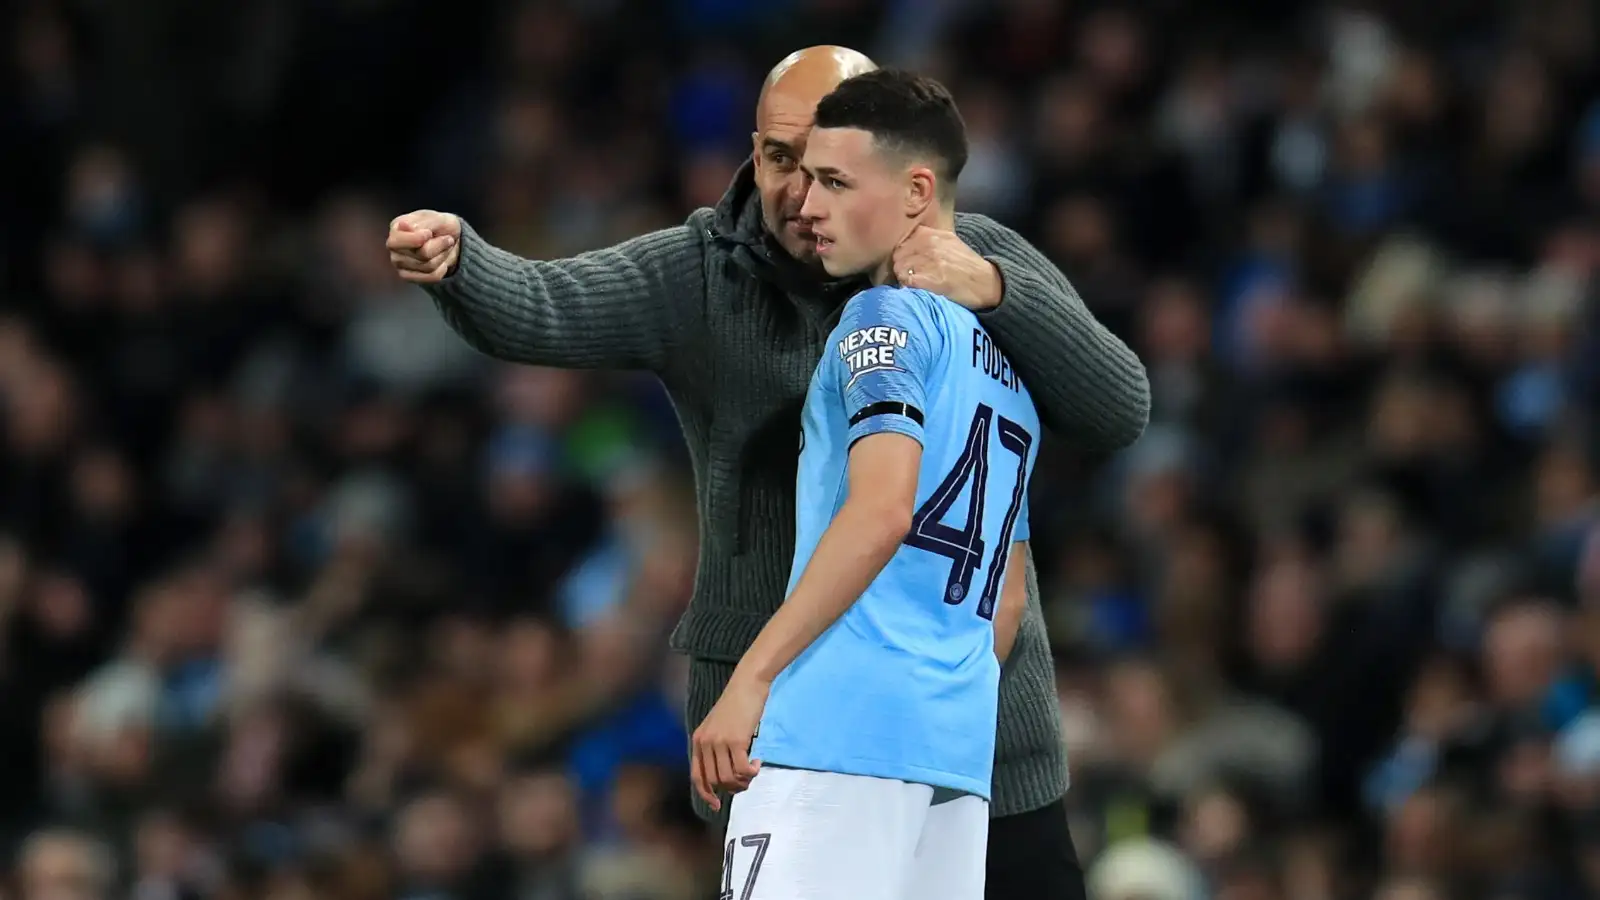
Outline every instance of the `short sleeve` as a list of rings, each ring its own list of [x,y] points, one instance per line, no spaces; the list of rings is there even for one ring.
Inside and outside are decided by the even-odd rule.
[[[849,443],[872,434],[887,432],[900,433],[922,442],[924,412],[930,380],[934,375],[941,336],[920,296],[903,288],[875,287],[850,299],[832,336],[829,366],[834,387],[839,391],[849,422]]]

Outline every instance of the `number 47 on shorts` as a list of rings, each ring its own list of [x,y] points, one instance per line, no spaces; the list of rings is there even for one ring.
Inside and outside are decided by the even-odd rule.
[[[726,845],[723,866],[723,877],[719,900],[750,900],[765,857],[771,837],[770,833],[759,833],[728,840]],[[734,889],[734,871],[737,849],[741,847],[750,850],[748,867],[740,892],[736,895]]]

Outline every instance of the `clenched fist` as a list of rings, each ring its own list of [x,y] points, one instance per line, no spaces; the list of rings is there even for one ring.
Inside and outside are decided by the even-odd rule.
[[[391,263],[402,278],[410,282],[427,284],[441,281],[458,260],[461,225],[459,216],[430,210],[418,210],[396,218],[391,223],[387,244]]]

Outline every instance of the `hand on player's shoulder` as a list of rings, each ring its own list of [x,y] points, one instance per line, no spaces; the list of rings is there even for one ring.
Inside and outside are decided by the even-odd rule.
[[[445,278],[458,261],[461,230],[461,221],[456,215],[430,210],[419,210],[398,217],[391,222],[386,244],[392,264],[401,278],[414,283],[437,283]]]

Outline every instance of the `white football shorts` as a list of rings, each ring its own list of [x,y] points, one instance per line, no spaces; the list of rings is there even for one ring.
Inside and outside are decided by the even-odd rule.
[[[989,813],[985,799],[965,794],[935,805],[933,787],[891,779],[764,766],[747,790],[733,796],[725,841],[721,900],[983,900]]]

